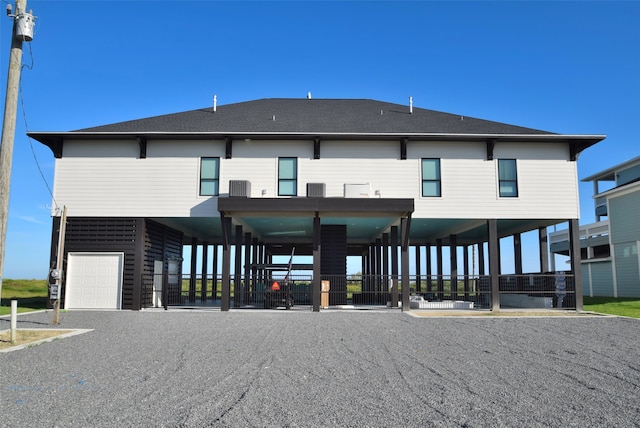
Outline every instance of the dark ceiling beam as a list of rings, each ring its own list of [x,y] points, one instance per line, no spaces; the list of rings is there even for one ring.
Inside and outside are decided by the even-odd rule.
[[[321,146],[319,137],[315,137],[314,140],[314,159],[320,159],[320,146]]]

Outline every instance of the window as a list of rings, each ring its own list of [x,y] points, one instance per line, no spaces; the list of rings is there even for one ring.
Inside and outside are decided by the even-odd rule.
[[[297,158],[278,158],[278,196],[297,196]]]
[[[440,159],[422,159],[422,197],[440,197],[441,195]]]
[[[201,158],[200,179],[200,196],[219,196],[219,166],[220,158]]]
[[[518,195],[517,176],[516,159],[499,159],[498,162],[499,190],[499,197],[517,197]]]

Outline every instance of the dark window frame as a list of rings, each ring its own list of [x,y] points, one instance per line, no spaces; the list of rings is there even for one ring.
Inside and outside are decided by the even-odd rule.
[[[199,192],[199,196],[219,196],[220,184],[220,157],[200,157],[200,169]],[[215,177],[205,177],[204,174],[205,169],[204,166],[205,161],[209,161],[210,160],[216,160],[216,172]],[[210,193],[203,193],[203,184],[214,184],[215,188],[214,192]]]
[[[442,195],[441,163],[441,158],[421,158],[421,197],[441,197]],[[425,178],[425,161],[435,161],[436,169],[436,173],[434,178]],[[436,194],[426,194],[425,189],[425,184],[436,184]]]
[[[517,159],[498,159],[498,190],[500,198],[516,198],[519,196],[517,166]],[[506,165],[504,164],[507,162],[514,167],[508,169],[510,170],[505,170]],[[511,191],[503,191],[503,186],[507,186]],[[505,165],[504,168],[500,165]],[[510,174],[512,171],[513,175]]]
[[[277,192],[278,196],[297,196],[298,166],[298,157],[278,157],[278,187]],[[282,161],[294,161],[292,175],[290,178],[289,176],[283,177],[283,168]],[[292,192],[283,192],[283,185],[292,186]]]

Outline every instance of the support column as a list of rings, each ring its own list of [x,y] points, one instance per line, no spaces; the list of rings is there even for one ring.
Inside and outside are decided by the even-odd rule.
[[[522,249],[521,234],[517,233],[513,235],[514,253],[514,262],[515,266],[514,267],[516,275],[523,275],[522,256]]]
[[[389,271],[389,233],[383,233],[382,238],[382,276],[383,274],[382,281],[383,285],[382,286],[382,292],[389,292],[389,278],[390,280]]]
[[[437,299],[442,300],[444,296],[444,290],[443,267],[443,258],[442,243],[442,239],[437,239],[436,242],[437,264]]]
[[[391,299],[391,306],[397,309],[398,305],[398,255],[397,251],[398,241],[398,226],[392,226],[391,229],[390,239],[391,257],[391,272],[392,278]]]
[[[321,234],[321,221],[318,213],[315,214],[313,225],[313,246],[312,250],[313,254],[313,272],[312,295],[313,312],[320,312],[321,294]]]
[[[205,241],[202,246],[203,252],[202,250],[201,275],[201,302],[207,302],[208,278],[208,248],[209,244]]]
[[[223,231],[222,256],[222,281],[221,311],[230,311],[230,280],[231,250],[231,218],[221,215],[221,220]]]
[[[421,281],[421,246],[416,244],[415,249],[415,258],[416,274],[415,278],[416,288],[416,293],[420,294],[422,292]]]
[[[376,292],[383,292],[385,287],[382,283],[382,277],[381,279],[382,271],[382,248],[381,239],[376,239],[374,248],[375,260],[375,273],[374,271],[375,276]]]
[[[244,272],[242,285],[243,293],[243,304],[247,306],[250,302],[250,292],[251,270],[251,259],[252,237],[250,231],[244,234]]]
[[[427,243],[426,248],[426,253],[425,257],[426,265],[427,287],[427,292],[430,292],[429,293],[433,291],[432,276],[432,272],[431,249],[431,245]]]
[[[541,273],[549,272],[549,257],[548,236],[546,227],[542,227],[538,229],[539,241],[539,247],[540,269]]]
[[[571,248],[570,255],[571,270],[573,274],[575,295],[575,303],[576,311],[580,312],[583,311],[583,286],[582,279],[581,256],[579,229],[579,219],[571,219],[569,222],[570,248]]]
[[[485,258],[484,243],[482,242],[478,244],[478,272],[479,276],[484,276],[485,274]]]
[[[458,275],[457,242],[457,235],[453,234],[449,236],[450,244],[449,246],[450,250],[450,268],[451,272],[450,281],[451,296],[452,300],[458,300]]]
[[[409,251],[409,245],[410,217],[401,218],[401,259],[402,291],[402,311],[405,312],[410,310],[410,274]]]
[[[242,259],[243,229],[241,225],[236,225],[235,230],[235,256],[234,275],[233,279],[234,289],[234,295],[233,304],[234,308],[240,307],[240,303],[242,300],[242,290],[241,286],[242,282]]]
[[[463,248],[463,272],[464,278],[463,282],[464,284],[464,301],[468,301],[470,297],[469,292],[470,294],[470,281],[469,258],[469,245],[464,245]]]
[[[218,252],[219,248],[217,243],[212,246],[213,253],[212,258],[212,298],[214,301],[217,300],[218,292]]]
[[[251,287],[253,294],[253,298],[255,302],[258,281],[259,281],[257,264],[259,263],[258,254],[258,249],[259,247],[257,238],[252,238],[252,252],[251,283]]]
[[[499,270],[500,266],[499,251],[499,241],[497,227],[497,219],[491,219],[487,221],[488,225],[488,233],[489,271],[491,282],[491,311],[500,311],[499,286]]]
[[[196,299],[197,271],[197,238],[193,237],[191,243],[191,252],[190,269],[189,292],[189,301],[192,305]]]

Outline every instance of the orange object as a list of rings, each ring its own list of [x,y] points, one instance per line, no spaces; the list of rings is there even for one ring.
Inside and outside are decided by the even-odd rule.
[[[276,281],[275,280],[272,284],[271,289],[272,287],[272,291],[280,291],[280,286],[278,282]]]

